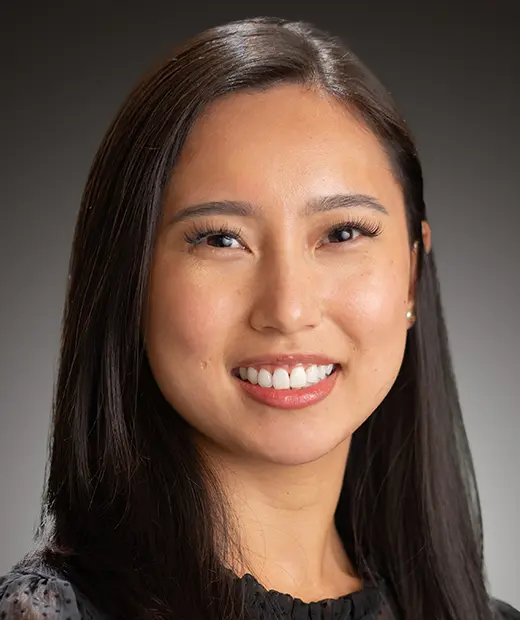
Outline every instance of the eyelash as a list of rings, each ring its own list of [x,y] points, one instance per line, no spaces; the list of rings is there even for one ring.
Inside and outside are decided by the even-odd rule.
[[[382,231],[382,226],[378,222],[372,221],[361,216],[358,216],[346,221],[342,220],[338,220],[328,231],[327,235],[348,230],[354,230],[360,233],[364,236],[371,238],[378,236]]]
[[[227,226],[223,226],[215,227],[211,225],[203,226],[194,225],[189,231],[185,233],[184,238],[186,242],[191,245],[197,245],[205,239],[211,236],[222,236],[231,237],[243,244],[244,243],[241,236],[241,229]]]
[[[193,246],[201,244],[202,241],[212,236],[222,236],[232,238],[244,245],[241,229],[228,226],[199,225],[194,224],[190,230],[185,233],[184,238],[186,243]],[[360,233],[364,236],[371,238],[378,236],[382,230],[382,226],[378,223],[369,220],[362,217],[356,217],[347,221],[341,220],[334,224],[328,229],[327,236],[341,232],[350,230],[354,230]]]

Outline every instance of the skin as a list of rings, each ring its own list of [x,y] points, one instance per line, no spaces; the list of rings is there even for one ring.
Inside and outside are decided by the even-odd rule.
[[[349,593],[363,587],[343,548],[333,522],[352,433],[371,415],[395,382],[403,357],[407,330],[411,325],[405,314],[413,305],[415,254],[407,235],[403,195],[379,142],[346,108],[323,94],[295,85],[282,85],[261,93],[239,93],[217,100],[196,122],[171,177],[154,255],[145,320],[145,343],[152,371],[167,400],[193,426],[197,445],[218,470],[236,516],[245,561],[231,567],[238,573],[253,570],[265,586],[310,601]],[[247,357],[275,353],[303,352],[329,355],[342,365],[334,390],[323,402],[295,411],[284,411],[258,403],[247,396],[230,372]],[[361,205],[302,216],[302,206],[315,197],[350,193],[371,195],[386,209],[387,215]],[[188,206],[217,200],[245,201],[254,205],[255,216],[213,215],[172,223],[172,219]],[[241,240],[227,239],[232,247],[222,247],[222,237],[212,237],[195,246],[186,244],[184,234],[207,224],[241,229]],[[376,238],[357,234],[340,242],[328,232],[333,225],[359,216],[382,231]],[[423,236],[429,248],[429,227],[423,224]]]

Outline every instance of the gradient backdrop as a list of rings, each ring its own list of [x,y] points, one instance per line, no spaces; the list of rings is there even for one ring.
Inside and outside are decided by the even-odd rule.
[[[66,9],[50,8],[51,3],[4,1],[0,10],[3,70],[2,85],[0,272],[1,290],[0,413],[0,575],[29,548],[37,519],[43,482],[53,384],[55,378],[61,316],[73,228],[90,162],[102,137],[120,104],[139,76],[178,41],[202,29],[228,20],[263,14],[306,19],[343,37],[390,89],[415,133],[424,166],[427,202],[464,415],[473,452],[483,509],[486,559],[493,594],[520,608],[520,406],[518,233],[520,222],[517,185],[520,174],[520,117],[518,106],[520,70],[519,1],[421,2],[394,1],[244,2],[239,10],[226,0],[217,3],[141,2],[136,9],[123,2],[71,2]]]

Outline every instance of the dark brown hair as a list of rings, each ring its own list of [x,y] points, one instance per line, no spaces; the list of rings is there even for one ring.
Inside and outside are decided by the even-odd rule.
[[[481,512],[475,477],[450,360],[433,253],[425,254],[421,238],[421,222],[426,218],[421,167],[413,141],[388,92],[343,43],[308,24],[272,18],[256,18],[213,28],[193,38],[136,86],[113,122],[94,160],[83,197],[73,245],[54,410],[48,478],[39,536],[42,558],[64,572],[101,609],[119,618],[202,620],[240,617],[241,602],[233,589],[231,575],[221,566],[215,540],[225,549],[234,544],[222,491],[192,445],[189,424],[163,399],[148,365],[140,332],[140,322],[147,291],[154,240],[166,184],[192,125],[206,105],[231,92],[264,90],[281,83],[302,83],[340,100],[374,132],[389,157],[405,198],[410,244],[418,242],[420,266],[416,297],[416,324],[409,330],[404,360],[394,387],[378,408],[353,435],[336,521],[352,565],[369,579],[376,574],[383,576],[402,620],[490,620],[484,569]]]

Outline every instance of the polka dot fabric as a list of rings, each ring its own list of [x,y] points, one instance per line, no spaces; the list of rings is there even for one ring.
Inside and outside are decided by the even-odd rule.
[[[72,587],[71,583],[64,579],[49,574],[30,571],[13,571],[0,578],[0,620],[108,620],[106,615],[98,613],[87,600]]]
[[[365,585],[363,590],[351,593],[338,598],[328,599],[312,602],[305,602],[298,598],[272,590],[267,590],[251,574],[246,574],[237,581],[245,591],[247,606],[255,620],[268,620],[272,618],[292,620],[370,620],[380,617],[379,613],[383,607],[380,586]]]
[[[376,585],[365,584],[363,590],[351,593],[335,599],[328,599],[308,603],[273,590],[267,590],[249,573],[240,578],[236,577],[236,583],[245,594],[247,608],[254,620],[344,620],[398,620],[388,604],[388,594],[383,580],[379,578]],[[110,620],[108,616],[96,610],[88,600],[68,581],[57,574],[50,568],[48,572],[40,563],[37,570],[14,567],[12,571],[0,577],[0,620]],[[511,606],[497,599],[491,599],[491,608],[495,613],[496,620],[520,620],[520,612]]]
[[[65,620],[79,620],[81,616],[75,594],[69,582],[61,580],[55,577],[44,577],[37,574],[29,574],[11,573],[0,579],[0,618],[18,619],[27,618],[57,618]]]

